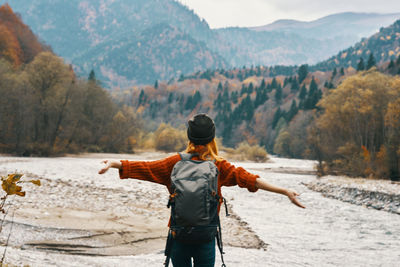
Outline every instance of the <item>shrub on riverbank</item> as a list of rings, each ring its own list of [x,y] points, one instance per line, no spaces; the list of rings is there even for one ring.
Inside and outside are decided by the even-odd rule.
[[[258,145],[251,145],[244,141],[244,142],[240,143],[235,149],[229,148],[221,148],[227,153],[227,157],[232,159],[235,160],[248,160],[258,162],[264,162],[268,160],[268,156],[267,152],[264,147],[262,147]]]
[[[185,149],[188,141],[187,140],[186,132],[182,129],[177,129],[168,124],[162,123],[159,127],[154,134],[154,143],[155,149],[166,152],[174,152],[181,151]]]

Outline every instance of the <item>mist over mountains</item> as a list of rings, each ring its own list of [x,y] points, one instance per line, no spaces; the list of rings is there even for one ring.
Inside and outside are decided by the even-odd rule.
[[[247,28],[234,28],[212,29],[191,10],[175,0],[106,0],[96,1],[74,0],[67,1],[55,0],[20,0],[9,3],[15,12],[19,13],[26,24],[58,54],[74,65],[79,74],[85,76],[93,69],[99,79],[108,87],[125,87],[135,84],[152,84],[156,80],[168,80],[186,74],[209,69],[226,68],[256,65],[284,65],[313,64],[328,58],[358,41],[364,36],[369,36],[383,26],[387,26],[400,17],[400,13],[394,14],[369,14],[345,13],[332,15],[310,22],[288,21],[278,21],[266,26]]]

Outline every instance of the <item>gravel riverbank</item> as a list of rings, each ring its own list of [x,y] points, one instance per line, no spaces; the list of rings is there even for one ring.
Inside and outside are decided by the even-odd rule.
[[[376,209],[395,213],[400,215],[400,183],[387,180],[377,180],[361,178],[353,178],[333,176],[324,176],[326,177],[318,178],[310,183],[304,184],[310,189],[321,193],[326,197],[332,198],[358,205],[360,205]]]
[[[168,192],[164,186],[132,179],[120,180],[117,171],[113,170],[103,175],[97,174],[102,159],[152,160],[162,158],[165,154],[148,153],[135,155],[93,154],[56,158],[23,158],[0,156],[0,175],[23,172],[25,179],[40,179],[43,185],[39,187],[32,184],[23,184],[23,189],[27,192],[25,198],[9,197],[12,205],[0,235],[0,253],[4,252],[7,246],[5,261],[13,266],[111,266],[161,266],[164,259],[163,255],[169,211],[166,207]],[[325,197],[317,191],[318,182],[321,188],[325,184],[327,192],[332,190],[332,194],[339,195],[347,183],[350,189],[356,184],[359,189],[398,195],[399,185],[384,181],[375,181],[337,177],[316,178],[313,161],[289,159],[271,157],[267,163],[235,162],[234,164],[262,177],[272,184],[301,192],[299,199],[307,208],[299,209],[285,197],[260,190],[254,194],[236,186],[223,188],[223,195],[227,198],[231,216],[221,214],[226,264],[230,266],[328,266],[396,266],[400,262],[399,214],[370,209]],[[217,251],[216,266],[222,265]],[[400,203],[394,197],[388,203]],[[334,186],[340,188],[334,192]]]

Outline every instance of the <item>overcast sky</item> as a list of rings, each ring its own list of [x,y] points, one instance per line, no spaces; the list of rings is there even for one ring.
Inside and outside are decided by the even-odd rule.
[[[203,18],[207,21],[211,28],[218,28],[232,26],[240,26],[244,27],[253,26],[259,26],[271,23],[279,19],[293,19],[306,21],[310,21],[331,14],[350,11],[355,12],[399,13],[400,13],[400,0],[177,0],[192,9],[199,17]]]

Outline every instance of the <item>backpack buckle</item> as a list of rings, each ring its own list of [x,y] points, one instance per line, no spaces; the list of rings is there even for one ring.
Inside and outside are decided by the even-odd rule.
[[[175,191],[174,193],[170,195],[170,197],[168,201],[167,208],[171,208],[170,207],[174,201],[174,197],[175,198],[177,194]]]

